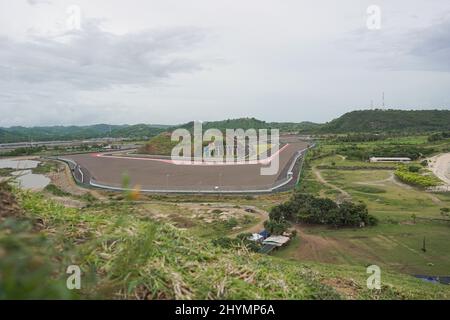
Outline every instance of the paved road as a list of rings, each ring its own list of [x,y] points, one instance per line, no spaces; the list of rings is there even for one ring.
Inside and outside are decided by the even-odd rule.
[[[84,174],[84,179],[90,178],[97,183],[115,187],[121,187],[124,173],[129,176],[131,186],[139,185],[142,190],[182,190],[201,191],[205,190],[214,191],[217,185],[218,191],[237,190],[247,190],[271,188],[285,179],[285,175],[281,174],[290,164],[296,152],[307,147],[307,142],[292,142],[280,152],[278,173],[274,175],[261,175],[260,170],[265,164],[221,165],[179,165],[158,161],[148,161],[149,159],[118,157],[100,157],[96,154],[81,154],[64,156],[80,165]]]

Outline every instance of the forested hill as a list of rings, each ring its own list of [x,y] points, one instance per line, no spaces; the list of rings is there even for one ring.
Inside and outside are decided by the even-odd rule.
[[[243,118],[203,122],[203,129],[216,128],[223,131],[227,129],[264,129],[276,128],[283,132],[318,133],[378,132],[391,131],[401,132],[450,131],[450,110],[416,110],[412,111],[398,110],[377,110],[363,110],[350,112],[325,124],[319,124],[311,122],[268,122],[252,118]],[[147,124],[125,125],[115,125],[101,124],[85,126],[64,126],[42,127],[20,127],[0,128],[0,143],[35,141],[64,140],[72,140],[109,137],[118,138],[124,138],[145,139],[153,137],[165,131],[171,131],[176,128],[185,128],[191,130],[193,126],[193,121],[182,125],[175,126]]]
[[[130,125],[119,125],[97,124],[98,125],[78,126],[60,126],[38,127],[20,127],[0,128],[0,143],[22,142],[33,141],[71,140],[109,137],[118,138],[147,138],[152,137],[164,131],[169,126],[159,125],[142,124]]]
[[[377,109],[373,110],[366,110],[354,111],[347,113],[336,119],[324,125],[320,128],[320,132],[331,132],[335,133],[356,132],[394,131],[412,132],[435,131],[441,131],[450,130],[450,110],[384,110]]]
[[[203,130],[214,128],[224,131],[226,129],[242,129],[246,130],[249,129],[278,129],[283,132],[294,131],[298,132],[302,132],[313,131],[319,128],[321,125],[316,123],[304,121],[305,122],[268,122],[256,119],[257,118],[238,118],[236,119],[229,119],[221,121],[213,121],[203,122],[202,125]],[[193,122],[189,122],[178,127],[185,128],[191,130],[193,127]]]

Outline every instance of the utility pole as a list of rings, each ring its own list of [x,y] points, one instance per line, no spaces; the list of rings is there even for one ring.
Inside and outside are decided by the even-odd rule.
[[[382,95],[382,106],[384,110],[385,107],[385,94],[383,90]]]

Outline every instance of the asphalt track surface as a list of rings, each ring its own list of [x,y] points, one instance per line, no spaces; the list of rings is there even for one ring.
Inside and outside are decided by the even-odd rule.
[[[205,165],[175,164],[168,161],[163,161],[159,158],[132,156],[134,157],[124,157],[106,153],[79,154],[64,156],[65,160],[73,161],[77,166],[71,169],[76,179],[86,185],[101,186],[114,189],[123,187],[122,183],[125,173],[131,181],[129,187],[133,188],[137,186],[144,191],[176,191],[201,192],[254,191],[270,189],[286,181],[287,174],[300,150],[305,150],[308,146],[307,142],[294,140],[289,142],[279,151],[279,167],[277,173],[273,175],[261,175],[261,167],[267,167],[268,163],[240,164],[219,164]],[[293,173],[295,178],[298,173]]]

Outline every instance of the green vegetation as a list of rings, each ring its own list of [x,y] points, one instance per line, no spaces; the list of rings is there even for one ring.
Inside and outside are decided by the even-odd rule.
[[[221,121],[210,121],[202,123],[203,130],[209,130],[207,129],[215,128],[225,132],[226,129],[245,129],[243,130],[252,129],[278,129],[283,132],[310,132],[314,131],[322,125],[310,122],[291,123],[271,122],[267,122],[263,121],[253,118],[239,118],[237,119],[229,119]],[[178,127],[187,129],[191,131],[193,130],[193,122],[190,122]]]
[[[6,183],[0,183],[0,197],[1,201],[0,216],[0,300],[9,299],[64,299],[75,298],[74,294],[66,289],[65,284],[61,276],[55,276],[54,271],[59,268],[52,259],[57,258],[62,260],[65,258],[59,255],[54,249],[53,243],[49,239],[34,231],[31,219],[23,219],[21,210],[18,206],[15,198],[11,193],[12,189]]]
[[[172,150],[178,143],[178,142],[174,141],[176,142],[171,141],[171,134],[169,133],[163,133],[156,136],[149,140],[149,142],[142,147],[139,151],[140,153],[144,153],[154,155],[170,155]]]
[[[270,213],[270,217],[271,221],[279,222],[290,221],[297,223],[301,222],[315,224],[321,224],[330,225],[336,227],[359,227],[375,225],[378,219],[368,214],[367,206],[361,202],[357,204],[347,201],[339,204],[329,199],[316,197],[312,195],[295,192],[290,200],[273,208]]]
[[[378,187],[371,186],[365,185],[361,185],[359,186],[351,186],[350,188],[355,191],[363,193],[374,194],[379,194],[386,193],[386,190],[382,188]]]
[[[361,110],[347,113],[325,124],[320,124],[309,122],[302,122],[298,123],[292,122],[267,122],[252,118],[229,119],[222,121],[211,121],[203,123],[203,129],[216,128],[222,130],[235,128],[250,129],[276,128],[283,132],[318,133],[353,133],[350,135],[336,138],[336,141],[345,142],[356,142],[379,141],[385,140],[388,135],[385,133],[404,133],[442,131],[442,133],[435,133],[429,137],[430,141],[436,141],[448,137],[450,118],[450,110]],[[66,140],[75,140],[107,137],[137,139],[147,139],[155,136],[165,131],[171,131],[177,128],[186,128],[191,130],[193,126],[193,121],[185,124],[175,126],[143,124],[129,125],[117,125],[99,124],[87,126],[69,126],[35,127],[28,128],[20,127],[0,128],[0,143],[23,142],[30,141],[30,137],[35,141]]]
[[[431,142],[439,141],[443,140],[448,139],[450,138],[450,131],[445,132],[435,133],[429,136],[428,137],[428,141]]]
[[[449,130],[450,122],[450,110],[383,110],[378,109],[374,110],[366,110],[354,111],[347,113],[336,119],[326,124],[320,128],[320,132],[338,132],[342,133],[349,132],[384,132],[388,131],[393,132],[408,132],[412,133],[418,132],[442,130]]]
[[[188,299],[329,299],[351,298],[370,299],[411,299],[418,298],[433,299],[450,297],[449,287],[430,284],[413,278],[388,271],[383,272],[383,285],[381,290],[370,290],[365,286],[367,277],[365,266],[354,267],[334,266],[315,263],[300,263],[252,253],[247,249],[238,247],[226,249],[194,237],[187,232],[143,216],[132,206],[125,203],[103,204],[82,210],[65,207],[45,198],[39,194],[15,190],[21,208],[20,219],[35,226],[21,231],[16,228],[9,228],[6,232],[3,224],[0,228],[0,254],[6,253],[7,259],[0,259],[0,274],[4,280],[6,275],[10,286],[5,286],[5,282],[0,282],[2,298],[42,298],[49,297],[70,298],[68,291],[60,288],[65,285],[65,270],[67,265],[76,264],[82,268],[82,286],[77,296],[81,298]],[[10,225],[19,223],[18,217],[9,215]],[[33,257],[39,257],[40,262],[45,268],[37,268]],[[24,245],[8,245],[19,238]],[[30,240],[42,240],[35,245],[29,245]],[[15,257],[8,253],[17,253],[21,258]],[[20,291],[12,290],[20,287]]]
[[[373,263],[388,269],[410,274],[441,275],[448,275],[450,268],[450,254],[445,244],[450,241],[450,224],[447,217],[442,215],[440,209],[444,207],[450,207],[450,195],[446,193],[430,193],[403,183],[394,174],[396,167],[383,169],[387,164],[365,162],[344,157],[335,150],[346,144],[336,142],[334,136],[320,141],[314,153],[308,153],[298,191],[334,200],[350,199],[355,202],[364,201],[371,215],[378,219],[378,225],[368,228],[332,228],[324,226],[301,224],[302,231],[299,236],[300,240],[307,239],[308,246],[293,242],[286,248],[278,251],[273,255],[303,261],[318,261],[336,264],[356,265]],[[416,146],[422,148],[431,147],[436,150],[442,150],[448,146],[448,142],[442,141],[435,143],[427,142],[427,136],[407,136],[372,142],[357,143],[357,146],[363,149],[372,149],[378,146],[387,146],[400,144]],[[418,161],[405,166],[408,173],[423,165]],[[329,185],[322,184],[314,173],[313,168],[320,173],[322,177]],[[339,191],[331,189],[330,184],[348,193],[347,197]],[[424,236],[426,238],[427,252],[421,251]],[[417,174],[432,175],[422,167]]]
[[[23,127],[0,128],[0,143],[26,142],[30,141],[30,136],[35,141],[71,140],[77,140],[106,137],[138,139],[143,138],[148,138],[156,135],[162,132],[170,126],[141,124],[133,125],[118,125],[99,124],[87,126],[63,126],[41,127],[33,127],[29,128]]]
[[[277,219],[279,220],[273,219],[271,216],[271,219],[264,222],[264,228],[271,234],[276,235],[280,235],[287,231],[289,227],[289,223],[283,219]]]
[[[35,174],[46,174],[51,172],[55,172],[59,168],[59,164],[57,162],[53,161],[45,161],[40,163],[39,163],[37,167],[32,169],[32,173]]]
[[[442,184],[440,180],[434,176],[430,175],[424,175],[417,172],[419,171],[413,171],[417,169],[411,170],[412,166],[408,167],[400,164],[395,172],[396,177],[408,184],[423,188],[435,186]]]
[[[63,197],[68,196],[72,195],[71,194],[64,191],[57,187],[57,186],[53,184],[49,184],[43,189],[46,191],[56,196]]]
[[[2,222],[0,218],[0,300],[9,299],[66,299],[75,298],[74,294],[66,289],[62,271],[56,278],[53,271],[60,269],[51,259],[58,255],[52,249],[53,245],[51,241],[39,234],[33,233],[31,223],[27,221],[23,222],[17,221],[12,219],[8,219]]]
[[[234,238],[226,237],[222,237],[211,240],[213,245],[228,249],[240,249],[245,247],[246,248],[254,252],[258,252],[261,248],[261,244],[260,243],[256,243],[253,241],[248,240],[248,239],[251,235],[251,233],[241,233]]]
[[[9,168],[0,168],[0,177],[5,177],[10,176],[12,172],[16,171],[15,169]]]
[[[388,138],[388,136],[386,135],[381,134],[363,133],[358,133],[356,134],[350,134],[341,136],[337,136],[335,139],[336,142],[370,142],[384,140]]]
[[[398,145],[380,146],[376,145],[370,146],[365,145],[361,146],[353,145],[345,145],[339,147],[336,151],[337,153],[345,156],[351,160],[358,160],[365,161],[369,160],[369,158],[374,156],[379,157],[407,157],[413,160],[417,160],[421,157],[430,155],[436,151],[435,149],[423,147],[407,145]]]
[[[47,149],[44,147],[31,147],[29,148],[19,148],[9,151],[0,153],[0,157],[7,157],[24,156],[33,155],[41,152]]]

